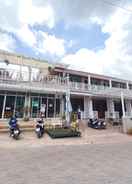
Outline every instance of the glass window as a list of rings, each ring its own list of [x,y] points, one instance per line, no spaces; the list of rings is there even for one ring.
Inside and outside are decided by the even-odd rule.
[[[56,117],[59,117],[60,113],[60,99],[56,99]]]
[[[31,117],[34,118],[38,117],[39,116],[40,106],[40,98],[38,97],[32,97],[31,100]]]
[[[23,118],[24,113],[23,115],[24,112],[24,109],[25,97],[19,96],[17,96],[16,101],[15,114],[16,114],[18,118]]]

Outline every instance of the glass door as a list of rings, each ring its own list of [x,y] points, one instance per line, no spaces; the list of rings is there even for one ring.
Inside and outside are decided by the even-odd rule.
[[[6,103],[5,107],[4,118],[9,118],[13,115],[14,111],[15,101],[15,96],[7,96],[6,99]]]

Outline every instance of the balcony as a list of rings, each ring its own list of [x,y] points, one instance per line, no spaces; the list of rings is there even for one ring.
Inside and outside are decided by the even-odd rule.
[[[69,82],[69,86],[66,79],[68,78],[64,78],[57,76],[51,76],[38,73],[33,73],[29,74],[28,72],[23,72],[19,70],[18,71],[9,69],[8,70],[2,69],[0,69],[0,89],[3,90],[17,91],[26,92],[34,92],[43,93],[47,92],[56,93],[54,92],[62,93],[66,93],[67,89],[70,88],[71,95],[72,94],[74,94],[87,95],[103,97],[111,97],[120,98],[121,94],[122,91],[123,93],[125,98],[130,99],[132,99],[132,90],[117,88],[112,87],[112,88],[104,86],[90,85],[84,83],[78,82]]]
[[[104,86],[90,85],[84,83],[74,82],[70,82],[70,89],[72,94],[77,93],[77,92],[81,94],[81,93],[88,94],[94,96],[107,97],[111,97],[120,98],[121,96],[121,92],[123,92],[125,98],[130,99],[132,99],[132,90],[124,89],[120,88],[116,88],[112,87],[112,88]]]
[[[65,93],[67,88],[67,84],[66,80],[56,76],[42,76],[33,74],[33,72],[30,76],[29,73],[25,72],[22,72],[14,70],[7,70],[9,71],[4,70],[0,70],[0,89],[2,90],[6,90],[26,92],[31,92],[29,91],[42,93],[45,92],[51,92]]]

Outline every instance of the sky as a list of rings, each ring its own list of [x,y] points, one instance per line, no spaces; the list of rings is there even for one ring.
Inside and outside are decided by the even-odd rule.
[[[69,66],[69,68],[94,73],[102,74],[132,80],[132,11],[132,0],[65,0],[0,0],[0,49],[11,52],[46,60],[53,63],[63,63]]]

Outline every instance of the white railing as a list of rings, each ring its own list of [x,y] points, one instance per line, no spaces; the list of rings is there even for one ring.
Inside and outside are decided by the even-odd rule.
[[[84,83],[78,82],[71,82],[67,83],[67,78],[65,78],[53,75],[45,75],[41,73],[33,74],[33,72],[31,72],[31,73],[18,70],[7,69],[0,69],[0,87],[4,86],[5,87],[10,89],[13,87],[26,89],[25,90],[31,89],[35,89],[40,91],[45,89],[43,88],[47,88],[51,90],[53,89],[54,90],[56,89],[61,91],[62,90],[67,90],[70,86],[70,91],[73,92],[91,93],[91,94],[96,96],[113,97],[120,97],[121,95],[121,91],[123,92],[124,96],[124,97],[131,98],[132,98],[132,90],[117,88],[112,88],[105,86],[89,85]]]
[[[121,96],[121,92],[123,92],[124,96],[124,97],[131,98],[132,98],[132,90],[125,89],[112,87],[112,88],[106,86],[90,85],[84,83],[74,82],[70,82],[70,88],[72,92],[84,92],[88,93],[87,92],[92,94],[94,95],[98,95],[106,97],[119,97]]]

